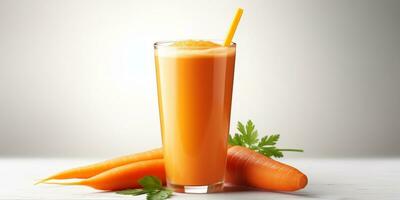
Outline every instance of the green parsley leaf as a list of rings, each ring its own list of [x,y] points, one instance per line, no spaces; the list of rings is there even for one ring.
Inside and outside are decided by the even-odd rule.
[[[160,190],[160,191],[153,193],[149,193],[147,196],[147,200],[163,200],[168,198],[172,196],[172,191],[170,190]]]
[[[241,129],[238,128],[238,129],[243,136],[243,141],[248,147],[252,147],[252,145],[256,144],[258,141],[258,134],[257,130],[253,130],[256,128],[251,120],[249,120],[246,125],[246,126],[245,130]]]
[[[258,140],[258,132],[255,128],[254,123],[250,120],[248,120],[245,127],[239,120],[237,125],[237,129],[240,133],[235,133],[233,137],[229,134],[228,140],[229,144],[235,146],[243,146],[253,150],[264,155],[268,157],[274,157],[278,158],[283,157],[283,151],[302,152],[304,151],[300,149],[280,149],[275,146],[280,138],[280,134],[267,135]]]
[[[257,145],[261,147],[263,146],[270,145],[275,145],[279,139],[280,135],[269,135],[271,136],[265,135],[267,136],[262,137],[260,143]]]
[[[152,176],[146,176],[144,177],[138,181],[141,186],[146,190],[162,189],[162,184],[160,180],[156,177]]]
[[[142,189],[127,189],[125,190],[118,191],[115,193],[125,195],[135,195],[133,196],[144,194],[146,193],[146,191]]]
[[[137,182],[144,188],[142,189],[130,189],[118,191],[116,192],[117,194],[126,195],[131,195],[135,196],[145,194],[147,194],[146,200],[164,200],[172,196],[172,192],[170,189],[166,188],[163,187],[161,182],[157,177],[153,176],[146,176],[142,178]]]

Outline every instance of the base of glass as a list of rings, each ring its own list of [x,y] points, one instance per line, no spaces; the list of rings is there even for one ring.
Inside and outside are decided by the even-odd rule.
[[[197,186],[187,185],[179,185],[168,183],[167,182],[167,186],[173,190],[175,192],[184,193],[199,194],[212,193],[221,192],[223,189],[224,182],[219,182],[214,184],[208,185],[201,185]]]

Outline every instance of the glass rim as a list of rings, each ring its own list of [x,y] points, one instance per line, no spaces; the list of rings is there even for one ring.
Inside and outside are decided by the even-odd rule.
[[[153,44],[154,48],[157,49],[159,47],[169,47],[169,45],[179,41],[183,41],[181,40],[164,40],[162,41],[158,41]],[[223,45],[224,41],[225,40],[217,39],[200,39],[198,40],[209,41],[214,42],[218,44]],[[232,41],[230,45],[227,47],[236,47],[237,44],[236,43]],[[220,47],[224,47],[226,46],[222,46]]]

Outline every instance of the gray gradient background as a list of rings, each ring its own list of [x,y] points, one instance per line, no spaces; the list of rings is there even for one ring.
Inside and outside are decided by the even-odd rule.
[[[152,42],[159,40],[195,38],[223,38],[236,8],[242,6],[245,12],[235,38],[238,45],[232,115],[232,131],[237,120],[253,119],[260,133],[281,133],[280,147],[297,147],[307,150],[302,154],[289,154],[293,157],[355,157],[400,156],[400,1],[296,1],[160,1],[60,1],[56,0],[34,1],[0,1],[0,156],[108,157],[143,150],[161,145],[160,136]]]

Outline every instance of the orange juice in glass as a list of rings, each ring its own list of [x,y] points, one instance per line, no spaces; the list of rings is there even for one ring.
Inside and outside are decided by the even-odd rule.
[[[164,42],[158,42],[154,44],[159,109],[164,155],[168,186],[178,192],[195,193],[205,193],[218,191],[222,189],[225,172],[227,151],[227,140],[230,122],[232,91],[233,85],[236,45],[222,46],[212,41],[192,41]]]

